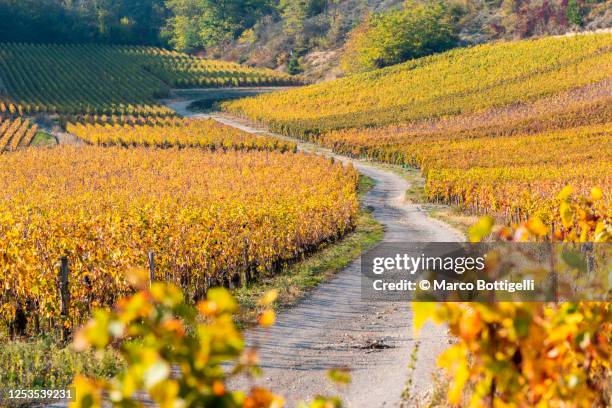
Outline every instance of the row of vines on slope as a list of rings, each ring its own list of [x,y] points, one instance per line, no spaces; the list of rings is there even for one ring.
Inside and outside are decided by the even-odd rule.
[[[290,76],[282,72],[266,69],[243,66],[233,62],[204,59],[174,51],[170,51],[146,47],[126,47],[122,51],[126,54],[137,58],[145,69],[161,79],[167,84],[175,88],[205,87],[252,86],[287,86],[300,84],[299,79]]]
[[[301,89],[225,103],[223,107],[231,112],[268,123],[273,128],[285,133],[307,138],[331,148],[338,153],[420,168],[425,176],[427,198],[432,201],[454,204],[477,213],[491,213],[517,223],[533,214],[548,223],[554,221],[553,200],[557,192],[570,183],[580,194],[587,194],[592,186],[599,186],[607,195],[612,189],[612,174],[609,164],[612,157],[612,34],[590,34],[571,37],[551,37],[534,40],[482,45],[419,59],[393,67]]]
[[[235,114],[266,123],[277,131],[295,136],[305,137],[339,129],[370,127],[407,123],[481,111],[486,109],[533,101],[541,98],[603,81],[612,77],[612,34],[588,34],[569,37],[550,37],[533,40],[485,44],[473,47],[457,49],[448,52],[414,60],[380,70],[293,90],[224,103],[223,108]]]
[[[581,194],[588,194],[592,186],[599,186],[608,196],[612,188],[612,173],[609,164],[612,160],[612,84],[606,81],[601,83],[550,98],[545,98],[533,103],[433,121],[373,129],[330,132],[318,138],[319,142],[341,153],[372,158],[380,161],[419,167],[426,179],[426,193],[429,200],[454,204],[477,213],[491,213],[516,222],[531,215],[539,217],[549,224],[554,221],[555,195],[566,185],[571,185]],[[606,215],[610,217],[610,202],[606,199],[602,205],[607,205]]]
[[[295,143],[283,141],[277,138],[265,136],[254,136],[237,129],[229,127],[211,119],[206,120],[188,119],[173,119],[166,124],[150,125],[98,125],[68,124],[67,131],[74,134],[88,143],[100,145],[142,146],[167,147],[171,146],[182,147],[198,147],[210,150],[265,150],[294,151],[298,148]]]
[[[26,147],[30,145],[36,134],[38,129],[37,125],[33,124],[32,125],[28,119],[15,118],[17,119],[4,119],[3,121],[0,115],[0,153],[7,151],[14,151],[22,147]]]
[[[156,48],[129,46],[23,44],[6,43],[0,45],[0,76],[4,89],[0,91],[0,114],[29,115],[40,113],[53,113],[73,115],[93,114],[122,115],[173,116],[174,112],[156,102],[157,98],[169,96],[170,87],[203,87],[279,85],[289,85],[297,83],[291,76],[273,71],[244,67],[237,64],[206,60]]]
[[[27,317],[31,331],[57,325],[61,304],[58,292],[58,259],[69,256],[71,308],[66,326],[77,324],[87,317],[91,307],[111,305],[129,290],[124,274],[130,267],[147,266],[147,251],[155,251],[156,279],[173,282],[182,288],[189,299],[201,299],[209,287],[268,272],[328,241],[336,239],[353,228],[358,210],[356,194],[357,174],[353,169],[323,158],[297,153],[263,152],[206,152],[199,149],[160,149],[101,147],[66,147],[44,150],[26,150],[7,155],[0,162],[0,260],[0,282],[0,315],[6,324],[18,313]]]

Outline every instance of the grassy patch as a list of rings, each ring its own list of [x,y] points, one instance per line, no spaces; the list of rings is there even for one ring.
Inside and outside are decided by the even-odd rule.
[[[10,341],[0,338],[1,345],[0,350],[0,384],[6,389],[66,389],[72,382],[75,375],[80,373],[100,378],[112,377],[124,366],[118,353],[111,350],[102,353],[86,352],[77,352],[68,347],[62,347],[49,340],[39,339],[24,341]],[[21,406],[28,406],[25,400]],[[9,406],[19,406],[17,403]]]
[[[39,131],[39,133],[38,131],[32,140],[31,145],[32,146],[38,147],[45,146],[49,146],[57,144],[55,137],[45,132]]]
[[[247,287],[236,289],[234,293],[240,303],[242,312],[239,318],[239,325],[247,325],[254,322],[259,311],[257,301],[267,290],[276,289],[280,292],[277,304],[277,308],[283,308],[293,305],[309,291],[313,289],[319,284],[328,280],[358,257],[361,253],[379,242],[383,236],[383,228],[366,209],[362,208],[354,231],[339,241],[322,246],[318,251],[302,260],[286,268],[281,272],[274,275],[261,277],[256,283]],[[361,175],[358,193],[362,196],[374,186],[374,180]]]

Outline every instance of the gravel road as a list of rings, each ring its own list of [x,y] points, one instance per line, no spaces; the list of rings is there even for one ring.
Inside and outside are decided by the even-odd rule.
[[[256,380],[240,379],[238,386],[263,385],[284,396],[289,407],[294,406],[300,400],[309,399],[319,394],[340,395],[348,407],[394,407],[400,405],[402,392],[409,377],[414,381],[411,393],[413,400],[404,406],[413,406],[430,392],[436,357],[448,344],[445,327],[426,325],[417,339],[413,337],[411,309],[408,304],[365,301],[361,299],[360,265],[358,259],[336,275],[334,279],[321,285],[295,306],[279,314],[276,325],[268,329],[255,328],[246,332],[247,343],[259,347],[264,375]],[[330,151],[308,143],[297,141],[302,150],[334,157],[345,162],[352,162],[358,171],[376,181],[376,186],[364,197],[364,204],[372,210],[375,218],[385,226],[385,242],[448,242],[465,240],[460,233],[440,221],[432,219],[416,205],[404,201],[404,194],[410,185],[403,177],[370,163],[336,155]],[[221,114],[194,114],[185,109],[191,101],[172,101],[167,104],[183,116],[211,118],[254,134],[272,134],[245,122]],[[326,370],[338,367],[350,368],[352,381],[348,387],[338,390],[326,379]],[[417,342],[420,343],[414,373],[409,376],[410,355]]]

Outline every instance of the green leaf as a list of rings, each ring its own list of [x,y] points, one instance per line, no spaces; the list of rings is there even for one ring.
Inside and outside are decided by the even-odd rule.
[[[587,272],[587,263],[583,256],[575,251],[565,250],[561,256],[564,262],[569,266],[575,269],[577,269],[583,272]]]
[[[346,369],[332,369],[328,371],[328,376],[330,379],[332,381],[339,384],[347,384],[351,382],[351,377],[350,372]]]

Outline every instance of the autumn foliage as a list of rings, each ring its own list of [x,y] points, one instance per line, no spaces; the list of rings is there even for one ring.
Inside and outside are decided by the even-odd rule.
[[[229,383],[231,379],[241,376],[251,377],[260,375],[258,350],[246,346],[244,339],[234,323],[233,318],[238,309],[236,301],[225,288],[213,288],[208,291],[206,299],[199,302],[195,307],[186,302],[179,288],[165,283],[154,283],[149,289],[145,271],[132,271],[128,277],[139,290],[136,294],[120,300],[114,311],[98,310],[93,317],[75,336],[74,347],[78,350],[118,347],[128,367],[113,379],[78,376],[75,380],[76,398],[70,407],[79,408],[94,408],[109,405],[120,407],[137,407],[152,401],[161,408],[189,407],[210,407],[279,408],[283,406],[283,398],[262,387],[254,387],[246,391],[232,389]],[[273,324],[274,316],[273,306],[277,293],[270,290],[257,302],[261,311],[260,325],[266,327]],[[308,406],[312,408],[339,408],[340,400],[318,396]],[[333,381],[344,382],[351,378],[333,370],[329,376]]]
[[[439,357],[438,363],[451,377],[448,393],[448,402],[473,407],[522,407],[526,406],[547,407],[555,406],[584,407],[609,406],[610,398],[609,382],[611,373],[612,310],[609,302],[572,302],[550,303],[525,302],[471,303],[466,302],[446,303],[418,303],[413,303],[417,332],[426,319],[430,319],[447,325],[456,342]],[[570,188],[560,194],[559,216],[563,222],[554,233],[554,239],[584,242],[594,240],[601,242],[612,242],[612,227],[602,221],[591,224],[587,221],[598,216],[592,202],[600,200],[600,192],[595,188],[591,198],[572,197]],[[532,219],[526,222],[499,230],[495,235],[498,239],[520,241],[537,239],[547,233],[540,220]],[[492,222],[482,221],[472,231],[474,241],[491,234]]]
[[[579,194],[588,195],[591,187],[598,185],[608,198],[612,188],[611,157],[612,113],[612,68],[610,50],[612,35],[592,35],[576,36],[490,44],[435,55],[385,69],[286,92],[225,103],[224,108],[231,112],[264,122],[280,132],[310,139],[341,154],[406,166],[419,167],[426,181],[426,197],[429,201],[453,205],[473,214],[488,214],[515,224],[535,215],[549,225],[553,222],[556,194],[566,185],[571,185]],[[609,208],[601,213],[610,218],[609,198],[597,205]]]
[[[31,123],[29,119],[24,119],[20,118],[12,119],[9,118],[3,119],[0,114],[0,153],[7,151],[13,151],[30,145],[38,129],[37,125]]]
[[[268,136],[256,136],[222,124],[214,120],[182,119],[175,118],[158,124],[93,124],[68,124],[67,131],[91,144],[102,145],[138,146],[153,147],[197,147],[212,151],[217,150],[239,150],[243,151],[260,150],[294,151],[298,148],[295,143]]]
[[[422,122],[530,102],[608,80],[612,75],[611,52],[612,34],[594,34],[569,37],[549,37],[533,40],[492,43],[456,49],[370,72],[301,88],[223,103],[223,108],[229,112],[268,124],[273,130],[299,137],[313,137],[333,130],[370,128]]]
[[[156,149],[83,146],[25,150],[5,155],[0,163],[0,279],[0,315],[5,324],[11,323],[18,311],[27,316],[29,331],[45,330],[61,323],[70,327],[85,320],[91,308],[113,305],[120,296],[131,292],[124,273],[132,267],[147,267],[149,250],[155,253],[155,279],[176,283],[191,300],[202,299],[210,286],[243,284],[263,272],[275,271],[285,263],[303,256],[325,242],[335,240],[353,228],[358,210],[356,191],[357,173],[351,168],[324,158],[300,153],[261,152],[206,152],[200,149]],[[68,319],[60,319],[59,262],[61,256],[68,256],[70,270],[69,287],[71,301]]]
[[[110,46],[95,44],[37,44],[3,43],[0,47],[0,75],[5,92],[0,95],[0,114],[23,115],[33,115],[41,113],[67,115],[83,115],[96,114],[119,115],[174,116],[175,112],[161,104],[155,99],[168,96],[171,88],[252,86],[267,85],[289,85],[295,82],[289,75],[270,70],[245,67],[235,63],[208,60],[181,53],[153,47],[137,46]]]

